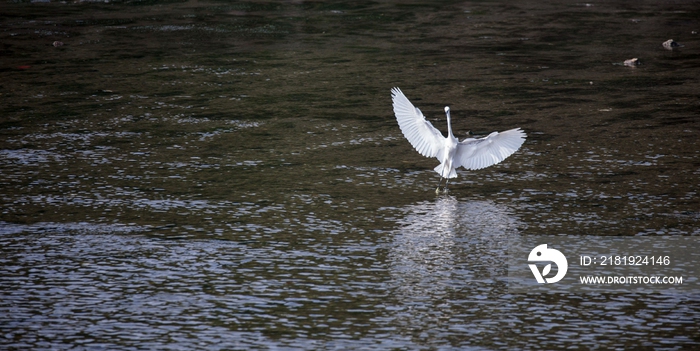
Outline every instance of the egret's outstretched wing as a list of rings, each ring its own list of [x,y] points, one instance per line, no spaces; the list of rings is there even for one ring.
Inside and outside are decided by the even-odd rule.
[[[484,138],[477,139],[471,138],[459,142],[455,155],[456,166],[461,166],[467,169],[476,170],[500,163],[502,161],[518,150],[524,142],[526,135],[520,128],[516,128],[503,132],[494,132]]]
[[[444,138],[440,132],[427,121],[419,109],[414,107],[398,87],[391,89],[392,94],[393,106],[394,112],[400,128],[406,138],[417,151],[422,155],[428,157],[437,157],[443,143]]]

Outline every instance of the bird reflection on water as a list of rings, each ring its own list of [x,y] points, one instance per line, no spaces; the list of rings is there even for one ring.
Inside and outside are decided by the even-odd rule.
[[[510,236],[518,234],[518,228],[522,225],[507,206],[487,200],[459,200],[452,196],[441,196],[432,201],[427,201],[408,206],[404,209],[407,214],[398,222],[403,225],[394,236],[390,251],[390,272],[394,290],[396,319],[405,322],[407,327],[419,323],[434,323],[436,318],[450,318],[451,310],[437,307],[448,306],[453,302],[471,300],[484,304],[487,296],[505,287],[504,279],[507,274],[506,257],[507,242]]]

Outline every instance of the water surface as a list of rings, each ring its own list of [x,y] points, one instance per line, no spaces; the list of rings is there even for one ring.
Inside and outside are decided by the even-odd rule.
[[[368,349],[669,348],[697,348],[700,301],[697,296],[653,294],[522,295],[508,293],[505,241],[516,235],[700,235],[698,113],[700,8],[694,1],[663,4],[524,2],[359,3],[182,1],[10,2],[0,4],[0,203],[0,345],[9,349]],[[447,130],[441,108],[450,104],[459,138],[521,126],[529,135],[521,150],[499,165],[481,171],[461,171],[448,196],[434,196],[436,161],[420,157],[403,138],[392,114],[389,89],[398,85],[441,131]],[[671,37],[686,47],[667,52],[660,44]],[[621,62],[637,56],[643,65],[625,68]]]

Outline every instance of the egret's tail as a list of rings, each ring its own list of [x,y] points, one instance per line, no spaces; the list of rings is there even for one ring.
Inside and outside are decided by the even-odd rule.
[[[453,178],[457,177],[457,174],[455,169],[454,168],[446,169],[444,164],[441,164],[434,168],[434,169],[441,177],[448,178]]]

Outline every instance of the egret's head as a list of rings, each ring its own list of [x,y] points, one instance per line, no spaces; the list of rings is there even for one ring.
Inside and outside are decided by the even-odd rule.
[[[449,113],[450,111],[450,110],[449,106],[445,106],[444,111],[446,112],[444,113]]]

